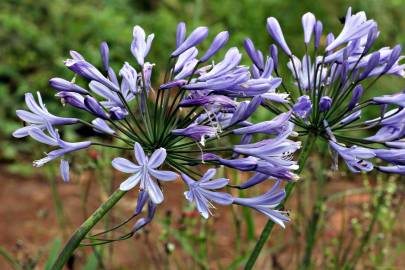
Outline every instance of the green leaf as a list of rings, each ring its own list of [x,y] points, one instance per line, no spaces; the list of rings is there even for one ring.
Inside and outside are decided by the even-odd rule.
[[[98,265],[98,260],[95,254],[93,252],[87,259],[85,264],[83,268],[81,269],[86,270],[95,270],[97,269],[99,264]]]
[[[49,253],[44,269],[47,270],[51,270],[51,268],[53,264],[56,260],[60,250],[61,249],[62,241],[60,238],[55,238],[57,239],[54,239],[50,246],[50,250]]]
[[[20,264],[17,259],[4,248],[0,246],[0,257],[2,257],[11,265],[13,269],[17,270],[21,270],[22,268]]]

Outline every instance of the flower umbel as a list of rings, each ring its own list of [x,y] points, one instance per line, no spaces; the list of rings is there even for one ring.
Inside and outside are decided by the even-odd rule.
[[[207,64],[228,41],[230,34],[226,31],[219,32],[212,41],[207,51],[199,52],[198,45],[208,38],[208,27],[197,27],[187,36],[185,23],[180,23],[177,28],[176,45],[171,53],[163,81],[155,88],[150,81],[156,65],[147,61],[151,51],[154,34],[147,35],[139,25],[133,28],[133,39],[130,48],[134,58],[126,61],[118,72],[114,70],[109,59],[110,47],[103,41],[100,46],[101,68],[96,67],[75,50],[70,52],[71,58],[64,62],[65,66],[74,73],[73,79],[52,78],[48,84],[57,91],[55,96],[63,103],[87,116],[79,118],[58,117],[48,112],[39,94],[37,103],[31,94],[26,94],[26,102],[30,111],[17,110],[17,115],[28,124],[14,132],[15,138],[29,135],[39,142],[59,148],[48,153],[45,158],[35,161],[34,166],[40,166],[57,158],[61,159],[60,167],[62,178],[69,181],[69,158],[74,152],[91,147],[109,147],[123,152],[112,160],[112,166],[120,172],[131,174],[120,186],[120,191],[128,191],[139,187],[137,212],[129,218],[135,218],[147,205],[148,215],[135,222],[132,234],[150,223],[159,206],[164,200],[164,184],[168,181],[174,181],[181,175],[187,187],[186,198],[195,204],[203,217],[208,218],[212,211],[213,204],[229,205],[233,203],[254,208],[282,224],[289,219],[280,217],[283,213],[269,212],[268,208],[275,208],[281,201],[281,193],[274,198],[274,191],[265,194],[263,198],[270,197],[271,203],[259,196],[257,200],[253,198],[237,198],[228,193],[217,190],[227,187],[240,188],[224,178],[212,179],[216,173],[215,166],[224,165],[231,169],[252,172],[260,176],[261,181],[255,181],[255,185],[266,180],[295,180],[299,177],[292,172],[297,169],[297,164],[292,160],[300,145],[288,138],[294,134],[294,125],[290,122],[291,112],[281,114],[266,122],[252,123],[251,117],[261,105],[271,103],[283,104],[288,102],[289,95],[277,93],[276,89],[281,85],[281,79],[273,74],[277,61],[268,56],[265,60],[261,51],[255,49],[251,41],[246,43],[250,57],[255,58],[256,70],[240,64],[243,54],[235,47],[228,48],[223,59]],[[72,143],[61,139],[55,127],[64,125],[85,126],[94,130],[96,135],[85,141]],[[124,152],[134,152],[134,160],[125,158],[130,156]],[[243,189],[254,185],[251,180]],[[233,141],[240,141],[239,145],[233,145]],[[207,172],[203,175],[199,173],[202,169]],[[255,136],[261,132],[265,136]],[[273,49],[273,55],[278,53]]]
[[[394,146],[405,137],[405,126],[400,115],[405,104],[404,93],[366,99],[365,94],[373,85],[379,79],[386,76],[395,76],[404,77],[405,64],[400,62],[405,58],[401,54],[401,48],[398,44],[392,48],[384,47],[372,52],[372,47],[378,35],[377,23],[373,20],[367,18],[365,12],[352,13],[352,9],[348,8],[343,28],[336,38],[332,33],[328,33],[323,44],[321,37],[323,29],[322,23],[316,20],[315,15],[308,12],[302,16],[302,22],[304,37],[303,44],[305,51],[301,61],[287,45],[288,37],[284,37],[281,27],[276,18],[272,17],[268,18],[267,27],[269,34],[290,60],[286,64],[291,72],[295,87],[287,87],[285,82],[277,90],[278,95],[284,94],[289,97],[281,104],[266,100],[261,104],[277,116],[286,111],[291,112],[290,121],[295,124],[297,131],[302,137],[310,133],[326,140],[333,151],[344,160],[352,172],[369,171],[374,168],[372,160],[376,157],[395,164],[395,160],[380,158],[377,153]],[[251,40],[247,39],[246,51],[252,61],[251,69],[256,71],[258,77],[264,73],[262,65],[258,59],[257,55],[264,55],[259,51],[252,52],[253,44]],[[272,70],[273,76],[282,77],[279,70],[280,65],[277,47],[272,44],[269,57],[274,65]],[[382,111],[382,116],[377,119],[369,120],[362,119],[364,110],[375,111]],[[380,128],[375,136],[363,138],[356,137],[356,131]],[[399,108],[385,114],[386,106],[395,106]],[[314,45],[311,49],[310,39],[314,38]],[[258,132],[265,132],[263,128]]]

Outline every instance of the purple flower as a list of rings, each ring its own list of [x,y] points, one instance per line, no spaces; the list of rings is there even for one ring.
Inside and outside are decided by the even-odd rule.
[[[302,62],[296,57],[292,55],[292,59],[288,62],[287,66],[291,71],[295,79],[299,81],[299,85],[302,89],[307,90],[314,88],[316,83],[319,83],[319,77],[321,82],[324,82],[327,74],[327,70],[319,68],[317,72],[317,82],[314,82],[314,75],[316,67],[321,58],[316,58],[316,63],[313,65],[308,55],[304,55]]]
[[[144,66],[144,60],[150,50],[152,42],[154,38],[154,34],[150,34],[147,38],[145,32],[140,26],[135,26],[133,29],[133,40],[131,44],[131,51],[140,66]]]
[[[177,48],[184,42],[186,34],[186,26],[184,22],[180,22],[177,27],[176,38],[176,48]]]
[[[337,143],[332,141],[328,141],[330,146],[339,156],[341,156],[351,171],[355,173],[362,171],[370,172],[373,168],[373,164],[370,161],[366,160],[372,158],[376,156],[376,154],[373,150],[361,147],[355,146],[348,148]]]
[[[397,140],[403,138],[405,135],[405,123],[398,122],[398,123],[390,125],[384,125],[380,128],[376,134],[370,137],[366,138],[366,140],[377,142],[389,142]],[[392,145],[386,144],[390,146]]]
[[[89,85],[89,88],[95,93],[99,96],[106,99],[100,102],[105,108],[118,107],[125,108],[125,106],[119,95],[119,93],[111,91],[106,87],[102,84],[96,81],[91,81]],[[129,102],[135,98],[135,96],[132,91],[130,91],[129,87],[126,87],[127,83],[122,83],[121,94],[123,98],[124,98],[126,102]]]
[[[368,121],[365,123],[369,124],[373,123],[377,121],[381,121],[381,124],[384,125],[394,125],[399,123],[403,123],[405,120],[405,110],[402,108],[395,108],[397,109],[393,109],[385,113],[384,110],[382,111],[381,115],[383,115],[383,119],[379,118]],[[386,108],[384,104],[382,109]]]
[[[115,134],[115,131],[109,127],[107,123],[102,119],[100,118],[95,118],[91,123],[95,126],[94,130],[97,132],[108,134],[110,135]]]
[[[109,68],[109,48],[107,43],[106,42],[102,42],[100,45],[100,53],[103,65],[104,70],[108,72]]]
[[[139,219],[134,225],[132,229],[133,234],[134,233],[138,231],[145,226],[151,222],[153,218],[157,208],[157,205],[152,202],[149,198],[149,197],[148,193],[144,190],[140,190],[138,194],[137,203],[135,210],[132,215],[131,218],[138,216],[142,211],[145,205],[147,204],[148,206],[147,210],[147,214],[146,216]]]
[[[405,175],[405,167],[404,165],[401,165],[397,166],[378,166],[377,169],[383,172],[387,173],[391,173],[396,174]]]
[[[272,17],[269,17],[267,20],[267,29],[269,33],[272,37],[278,44],[288,56],[291,56],[292,54],[285,40],[280,26],[276,18]]]
[[[385,146],[386,145],[390,147],[395,148],[405,149],[405,141],[401,140],[396,140],[398,141],[393,141],[385,142]]]
[[[77,85],[69,81],[65,80],[61,78],[53,78],[49,80],[49,82],[50,86],[54,88],[55,90],[60,91],[75,92],[81,94],[88,94],[88,91]]]
[[[278,65],[278,50],[276,45],[272,44],[270,47],[270,54],[273,61],[273,65],[274,69],[277,69]]]
[[[112,162],[113,167],[121,172],[133,174],[133,175],[120,184],[120,190],[127,191],[133,188],[140,182],[140,189],[147,192],[153,203],[160,204],[163,200],[163,193],[154,179],[155,178],[160,181],[172,181],[177,178],[177,174],[173,172],[169,171],[158,170],[157,168],[162,165],[166,158],[166,150],[163,148],[156,149],[153,154],[149,157],[146,156],[140,144],[136,142],[134,148],[135,158],[138,164],[138,165],[124,158],[115,158]]]
[[[151,201],[148,202],[148,207],[147,216],[145,217],[140,218],[134,225],[132,229],[132,233],[133,231],[134,233],[138,231],[142,228],[144,227],[151,222],[154,216],[156,211],[157,205]]]
[[[217,129],[213,127],[209,126],[199,125],[195,123],[183,129],[176,129],[172,130],[172,134],[176,135],[181,136],[189,137],[196,141],[199,141],[201,145],[205,146],[205,138],[208,137],[208,138],[213,137],[217,135]]]
[[[256,78],[272,79],[272,75],[274,68],[274,63],[272,58],[271,57],[267,57],[266,62],[263,69],[263,72],[259,72],[260,74],[261,75]]]
[[[290,111],[286,113],[283,113],[273,118],[272,120],[266,121],[249,126],[240,128],[233,131],[236,134],[244,134],[261,133],[265,133],[269,134],[278,133],[278,131],[287,125],[291,115]]]
[[[231,88],[236,86],[247,82],[249,74],[247,72],[243,74],[237,73],[229,74],[226,76],[221,76],[210,79],[206,81],[192,83],[184,86],[183,88],[189,90],[210,90],[217,94],[224,94],[229,96],[234,92],[238,93],[242,92],[241,90],[235,91],[237,90]],[[244,87],[248,89],[248,86]]]
[[[246,158],[225,159],[211,153],[207,153],[202,155],[202,161],[213,161],[217,162],[222,165],[242,171],[253,171],[267,175],[270,178],[283,179],[291,181],[295,181],[299,179],[297,175],[290,171],[299,168],[295,165],[287,166],[277,166],[265,160],[260,159],[252,156],[244,157]]]
[[[181,80],[186,78],[192,75],[198,63],[198,60],[196,59],[192,59],[187,62],[186,62],[180,72],[178,72],[174,78],[174,80]]]
[[[244,82],[239,82],[228,87],[228,89],[219,89],[214,92],[227,95],[231,97],[238,97],[243,98],[252,97],[260,95],[261,96],[268,97],[267,95],[274,94],[274,90],[281,84],[281,78],[276,78],[264,79],[261,78],[257,79],[251,79]],[[241,81],[243,80],[241,77]],[[278,96],[281,97],[283,96]]]
[[[236,187],[240,189],[246,189],[261,183],[264,182],[264,181],[273,178],[269,176],[269,175],[261,173],[256,173],[246,181],[243,183],[237,186]]]
[[[362,110],[359,110],[350,114],[346,117],[343,118],[339,123],[342,125],[346,125],[357,120],[361,118]]]
[[[239,123],[246,120],[256,111],[259,106],[261,102],[261,98],[260,96],[256,96],[250,101],[244,101],[239,103],[239,104],[233,113],[232,117],[229,123],[229,126]]]
[[[384,69],[382,73],[386,73],[387,72],[397,63],[401,56],[401,53],[402,49],[401,45],[396,45],[392,50],[391,54]]]
[[[314,34],[315,35],[314,44],[315,49],[318,49],[320,42],[321,37],[322,35],[323,27],[322,22],[318,21],[317,21],[315,25]]]
[[[294,104],[293,108],[293,112],[298,116],[303,119],[305,119],[311,114],[312,110],[312,103],[309,97],[310,96],[305,95],[300,97],[299,97],[297,102]]]
[[[42,143],[52,146],[59,147],[59,149],[54,150],[46,154],[46,157],[39,160],[34,161],[33,164],[36,167],[40,167],[48,162],[64,156],[66,154],[90,147],[93,142],[87,141],[74,143],[63,141],[60,137],[57,130],[55,130],[48,122],[47,127],[48,136],[43,130],[36,127],[29,130],[29,135],[34,139]],[[60,165],[60,169],[62,177],[64,181],[69,181],[69,165],[67,161],[61,159]]]
[[[104,119],[109,119],[109,115],[105,112],[100,103],[94,98],[90,96],[86,96],[84,100],[84,103],[88,111],[98,117]]]
[[[121,92],[126,93],[128,96],[128,90],[129,90],[134,94],[138,92],[137,85],[137,73],[135,69],[130,65],[126,62],[125,63],[119,73],[119,74],[123,79],[122,78],[121,88]]]
[[[240,154],[256,157],[260,159],[264,160],[270,163],[275,166],[283,167],[294,170],[298,169],[296,162],[291,160],[291,158],[296,151],[300,148],[302,142],[295,142],[287,139],[289,133],[284,133],[273,139],[267,139],[251,144],[236,145],[233,147],[233,151]]]
[[[21,128],[20,128],[13,132],[13,136],[17,138],[21,138],[29,135],[29,130],[33,128],[45,129],[48,123],[52,125],[63,125],[74,124],[79,122],[79,120],[75,118],[67,118],[55,116],[48,112],[45,105],[43,104],[41,96],[39,92],[37,92],[38,100],[38,104],[31,93],[25,93],[25,102],[29,110],[30,111],[21,110],[17,110],[16,113],[20,119],[29,125]]]
[[[224,59],[222,61],[215,65],[213,67],[208,73],[202,75],[197,79],[200,81],[205,81],[222,76],[228,73],[232,70],[239,64],[242,57],[242,55],[236,47],[234,47],[229,49],[225,55]]]
[[[380,54],[377,50],[377,52],[375,52],[371,55],[363,72],[360,74],[359,79],[359,80],[363,80],[367,78],[370,74],[377,66],[380,62]]]
[[[119,87],[119,83],[115,72],[111,67],[109,67],[108,72],[108,76],[111,81],[117,88]]]
[[[284,222],[288,222],[289,218],[283,215],[285,212],[278,210],[274,210],[285,198],[286,194],[284,189],[278,189],[281,181],[277,181],[275,185],[269,191],[262,195],[256,197],[248,198],[234,198],[234,204],[250,207],[264,214],[274,222],[278,224],[282,227],[285,228]]]
[[[366,16],[364,12],[359,12],[353,15],[352,16],[351,10],[351,6],[347,12],[344,26],[340,34],[326,47],[326,51],[330,51],[338,47],[343,44],[363,37],[368,35],[369,31],[377,25],[373,20],[367,20]]]
[[[204,106],[210,109],[213,108],[235,108],[237,105],[236,101],[228,97],[221,95],[207,95],[205,96],[193,97],[186,99],[183,100],[178,104],[183,107]]]
[[[107,87],[115,91],[119,90],[117,86],[112,82],[105,77],[100,71],[91,64],[88,62],[84,60],[69,59],[65,61],[65,65],[71,70],[77,74],[89,80],[94,80],[99,82],[103,84]]]
[[[176,81],[172,81],[165,84],[160,85],[159,89],[166,90],[164,89],[169,89],[177,87],[181,87],[185,85],[186,83],[187,85],[187,80],[174,80]]]
[[[312,13],[308,12],[302,16],[302,24],[304,32],[304,43],[308,45],[311,39],[312,34],[313,34],[316,22],[315,16]]]
[[[81,54],[76,51],[72,50],[69,51],[71,52],[69,52],[72,58],[76,60],[84,60],[84,58]]]
[[[325,96],[321,97],[321,98],[319,102],[319,108],[321,112],[324,112],[329,110],[331,106],[332,102],[332,99],[328,96]]]
[[[203,41],[206,38],[208,34],[208,28],[206,27],[197,27],[177,48],[171,55],[172,57],[176,57],[188,49],[197,45]]]
[[[227,31],[223,31],[218,34],[217,35],[214,39],[211,45],[204,55],[204,56],[200,58],[200,62],[205,62],[208,60],[220,50],[227,42],[229,38],[229,34]]]
[[[254,171],[264,174],[268,175],[270,178],[281,179],[289,181],[297,181],[300,177],[291,171],[294,170],[298,169],[298,167],[294,165],[285,167],[281,166],[277,166],[267,161],[262,160],[258,160],[257,162],[257,166]]]
[[[390,95],[386,95],[378,97],[374,97],[373,100],[374,101],[380,104],[389,104],[396,105],[401,107],[405,107],[405,93],[395,93],[397,94]]]
[[[268,100],[273,102],[282,103],[287,103],[288,101],[289,94],[283,93],[277,93],[273,91],[268,91],[268,92],[261,95],[262,99]]]
[[[348,109],[349,111],[353,109],[355,107],[362,96],[363,94],[363,89],[362,85],[357,85],[353,90],[352,97],[348,105]]]
[[[69,92],[61,91],[63,92],[58,92],[55,96],[59,98],[60,98],[61,102],[63,105],[68,104],[76,108],[82,109],[83,110],[88,111],[88,109],[84,103],[84,97],[81,95],[77,93],[73,92]]]
[[[405,165],[405,149],[376,149],[374,150],[376,157],[393,164],[398,165]]]
[[[210,153],[206,153],[202,155],[202,160],[211,161],[215,161],[219,163],[228,167],[243,171],[253,171],[256,169],[257,165],[257,160],[259,159],[252,157],[241,158],[235,159],[226,159],[222,158],[217,155]]]
[[[212,202],[222,205],[228,205],[232,204],[233,200],[232,196],[229,194],[224,192],[220,192],[212,191],[223,188],[228,184],[229,180],[224,178],[212,179],[216,173],[216,169],[209,169],[205,173],[200,180],[196,181],[192,179],[188,176],[184,174],[181,174],[184,181],[189,187],[189,191],[185,192],[184,194],[187,200],[195,203],[198,210],[203,217],[207,219],[211,214],[210,208],[214,208]]]
[[[176,74],[181,70],[182,70],[185,65],[191,61],[194,60],[198,53],[198,50],[194,47],[192,47],[180,54],[176,62],[174,69],[174,73],[176,73]]]
[[[151,87],[151,83],[152,71],[154,64],[152,64],[148,62],[146,62],[143,67],[143,73],[144,79],[142,80],[141,78],[141,85],[145,84],[144,87],[145,89],[148,94]]]
[[[263,63],[262,59],[260,59],[258,52],[259,51],[256,51],[255,47],[251,39],[247,38],[244,41],[244,46],[245,50],[252,61],[255,65],[257,67],[260,69],[263,69]]]
[[[110,107],[109,113],[111,117],[111,119],[116,120],[121,120],[125,118],[128,114],[128,112],[124,109],[120,107],[112,107],[111,109]]]
[[[60,170],[62,178],[64,182],[68,182],[70,180],[69,169],[69,162],[65,160],[61,159],[60,164]]]

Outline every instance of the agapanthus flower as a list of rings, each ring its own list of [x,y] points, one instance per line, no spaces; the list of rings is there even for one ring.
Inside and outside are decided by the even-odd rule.
[[[154,179],[161,181],[172,181],[177,178],[177,174],[171,171],[167,171],[159,170],[158,167],[162,165],[166,158],[167,154],[165,148],[160,148],[153,152],[153,154],[149,157],[146,156],[140,144],[136,142],[134,151],[136,160],[138,164],[136,164],[124,158],[115,158],[112,162],[113,167],[121,172],[134,174],[123,182],[122,182],[119,189],[126,191],[132,189],[140,182],[140,189],[147,192],[153,203],[158,204],[163,201],[163,194],[158,185]]]
[[[69,181],[69,156],[78,151],[91,147],[111,147],[123,152],[112,160],[112,166],[121,172],[131,175],[119,185],[122,191],[139,190],[137,208],[128,220],[137,217],[146,206],[148,214],[135,222],[131,232],[132,234],[151,222],[160,204],[164,202],[165,182],[177,180],[181,174],[187,189],[185,198],[196,204],[197,208],[206,219],[209,215],[213,203],[227,205],[236,204],[256,209],[281,225],[288,220],[284,213],[275,209],[281,202],[285,194],[278,184],[268,192],[253,198],[238,198],[219,190],[226,187],[239,188],[232,180],[219,177],[213,180],[218,165],[224,165],[231,169],[254,173],[264,179],[293,181],[299,177],[293,172],[298,168],[293,156],[301,144],[288,138],[296,134],[291,119],[292,112],[282,113],[265,122],[254,122],[252,116],[260,106],[270,103],[288,104],[290,96],[276,91],[283,80],[273,73],[278,60],[269,57],[263,58],[263,53],[253,47],[249,57],[255,57],[258,66],[255,70],[241,64],[242,54],[237,47],[228,48],[223,59],[207,64],[228,41],[229,34],[226,30],[217,34],[205,52],[196,47],[208,37],[208,27],[197,27],[187,36],[185,23],[180,23],[177,30],[175,46],[169,56],[169,66],[159,87],[154,88],[151,83],[152,73],[159,68],[147,60],[155,35],[147,35],[139,25],[134,27],[131,49],[134,59],[128,59],[117,73],[111,65],[109,45],[103,41],[100,46],[101,68],[91,64],[77,51],[70,51],[71,59],[65,60],[65,66],[75,74],[73,79],[52,78],[49,82],[63,105],[68,105],[87,115],[79,119],[54,116],[48,112],[39,95],[39,106],[30,94],[26,94],[26,103],[31,112],[17,110],[18,116],[29,125],[14,132],[15,137],[30,136],[41,143],[59,148],[48,153],[46,157],[35,162],[35,166],[41,166],[49,161],[59,158],[62,178]],[[95,135],[89,140],[78,142],[67,142],[60,138],[55,126],[78,125],[89,127],[95,131]],[[207,171],[202,177],[200,170]],[[273,55],[278,53],[273,47]],[[263,181],[255,181],[255,186]],[[245,188],[254,185],[250,182]],[[262,132],[264,136],[255,137]],[[241,142],[234,146],[232,142]]]
[[[19,138],[29,135],[29,131],[33,128],[45,129],[48,123],[52,125],[61,125],[74,124],[80,121],[79,119],[73,118],[69,118],[59,117],[49,113],[47,109],[42,100],[40,93],[37,93],[38,99],[38,103],[35,101],[34,96],[30,93],[25,93],[25,102],[30,111],[20,110],[16,111],[17,116],[28,125],[24,127],[20,128],[13,133],[13,136]]]
[[[69,92],[75,92],[79,94],[88,94],[88,91],[72,82],[66,80],[61,78],[53,78],[49,80],[49,82],[50,86],[54,88],[54,89],[58,91]]]
[[[133,40],[131,46],[131,51],[132,53],[136,59],[139,65],[143,66],[144,64],[144,60],[147,55],[148,54],[151,47],[152,42],[154,38],[154,34],[150,34],[147,38],[145,32],[140,26],[135,26],[133,30]]]
[[[264,194],[256,197],[250,198],[235,198],[233,203],[244,206],[250,207],[264,214],[270,218],[274,222],[278,224],[284,228],[285,227],[284,223],[289,221],[289,217],[285,216],[283,211],[274,209],[283,201],[286,192],[282,189],[278,189],[280,184],[279,180],[272,188],[272,189],[268,191]]]
[[[91,146],[92,142],[88,141],[78,142],[67,142],[61,139],[59,135],[58,130],[55,130],[50,123],[47,123],[46,128],[48,134],[45,133],[45,131],[37,127],[31,128],[28,132],[31,137],[41,143],[51,146],[60,148],[45,154],[47,156],[39,160],[34,161],[33,163],[35,167],[40,167],[49,162],[58,158],[62,158],[63,158],[64,155],[87,148]],[[63,159],[61,159],[61,163],[60,168],[62,177],[65,181],[69,181],[69,165],[67,161]]]
[[[211,137],[216,136],[217,132],[217,128],[210,126],[199,125],[195,123],[183,129],[176,129],[172,130],[172,134],[188,137],[192,138],[193,139],[198,142],[198,140],[201,144],[201,145],[205,146],[205,139]]]
[[[189,191],[185,192],[184,194],[187,200],[196,204],[198,210],[203,217],[206,218],[211,214],[210,208],[214,208],[212,202],[222,205],[227,205],[232,204],[233,200],[232,196],[228,193],[222,192],[212,191],[223,188],[229,183],[229,180],[225,178],[220,178],[212,180],[216,173],[216,169],[209,169],[203,176],[202,178],[197,181],[193,180],[187,174],[182,174],[183,179],[189,187]]]
[[[255,48],[252,40],[246,39],[244,46],[247,54],[251,59],[251,71],[258,78],[263,72],[262,58],[271,60],[273,67],[269,75],[287,80],[288,76],[282,76],[277,46],[286,54],[289,60],[286,64],[293,78],[293,85],[285,81],[276,88],[274,92],[285,97],[284,102],[277,104],[274,99],[263,99],[262,105],[279,118],[284,112],[290,115],[288,121],[294,123],[296,132],[303,137],[309,134],[325,139],[334,154],[334,160],[338,157],[344,160],[349,169],[354,172],[370,171],[375,167],[373,162],[376,158],[401,167],[401,158],[397,155],[389,155],[400,147],[405,136],[405,123],[402,119],[404,113],[402,108],[405,107],[405,96],[402,91],[392,95],[378,96],[367,99],[369,90],[375,82],[383,77],[394,76],[404,77],[405,69],[404,56],[401,55],[401,46],[385,47],[373,50],[373,46],[379,34],[376,21],[367,18],[363,11],[354,13],[350,7],[347,11],[342,31],[336,34],[326,32],[323,40],[322,35],[325,30],[322,23],[311,13],[306,13],[302,17],[304,55],[300,57],[295,55],[288,45],[288,37],[285,37],[277,19],[271,16],[267,21],[267,30],[277,45],[270,45],[270,55],[267,56]],[[236,129],[234,132],[253,133],[265,133],[274,132],[271,124],[274,120]],[[382,112],[378,119],[364,119],[365,111]],[[376,135],[359,137],[357,130],[377,130]],[[382,171],[401,171],[401,168],[386,166],[376,166]],[[258,175],[247,184],[261,182],[266,176]],[[397,108],[385,113],[388,106]],[[313,49],[310,42],[314,38]]]

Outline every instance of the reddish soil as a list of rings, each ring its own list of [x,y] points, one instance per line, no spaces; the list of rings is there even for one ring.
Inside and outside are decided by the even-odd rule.
[[[65,232],[58,226],[48,181],[38,175],[30,178],[26,178],[7,173],[6,169],[0,167],[0,202],[0,245],[6,249],[20,260],[26,262],[39,256],[37,269],[42,269],[47,257],[44,253],[52,240],[59,236],[65,241],[70,233],[83,221],[82,198],[81,191],[86,183],[86,179],[91,179],[91,175],[82,175],[82,180],[71,183],[64,183],[58,179],[57,184],[69,222],[66,227]],[[165,187],[165,202],[158,210],[157,217],[147,230],[128,240],[112,244],[113,254],[111,261],[107,261],[106,269],[163,269],[162,264],[168,258],[165,248],[166,242],[159,239],[162,235],[161,220],[169,210],[173,221],[172,228],[176,230],[182,230],[179,221],[184,214],[183,207],[184,199],[183,194],[183,186],[179,183],[168,183]],[[234,238],[235,228],[233,224],[231,212],[220,207],[215,210],[215,217],[208,222],[213,235],[209,240],[215,238],[216,245],[210,247],[208,252],[209,256],[216,263],[211,265],[211,269],[218,269],[221,264],[225,270],[235,256],[236,243]],[[365,194],[350,195],[344,203],[340,202],[329,206],[334,211],[328,211],[326,215],[327,220],[323,237],[314,252],[316,261],[320,264],[316,254],[322,253],[323,243],[327,244],[330,239],[337,237],[342,229],[346,230],[351,217],[361,216],[361,206],[370,200],[369,195]],[[295,269],[297,255],[291,256],[293,250],[303,250],[303,238],[301,233],[297,233],[304,224],[291,224],[284,230],[278,227],[272,233],[277,236],[268,243],[267,248],[277,247],[280,241],[291,244],[284,245],[276,252],[277,258],[271,257],[268,252],[258,263],[256,269],[270,269],[270,264],[276,267],[280,263],[288,269]],[[170,258],[170,269],[201,269],[188,255],[181,251],[181,247],[177,241],[172,241],[175,245],[175,250]],[[134,208],[136,199],[135,192],[126,195],[124,199],[114,209],[114,224],[128,216]],[[327,194],[362,186],[357,182],[339,179],[329,182]],[[101,196],[96,184],[90,186],[90,194],[87,206],[88,213],[92,212],[106,196]],[[256,223],[256,237],[266,221],[263,216],[257,213],[252,213]],[[293,220],[295,211],[301,210],[309,213],[310,205],[298,206],[296,200],[290,206]],[[405,227],[402,222],[395,232],[399,241],[405,242]],[[83,248],[77,254],[76,264],[81,265],[83,261],[83,252],[90,252],[92,248]],[[4,259],[0,256],[0,269],[5,270],[11,269]],[[252,248],[246,245],[242,236],[242,249],[248,250]],[[399,270],[401,265],[405,267],[404,262],[398,261]],[[196,213],[186,212],[190,217]]]

